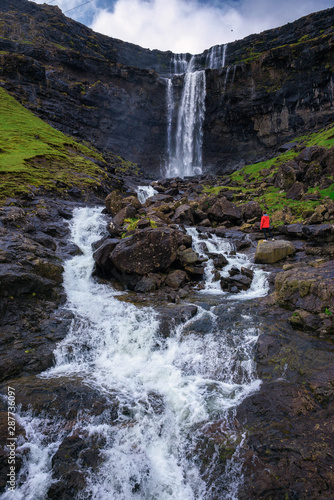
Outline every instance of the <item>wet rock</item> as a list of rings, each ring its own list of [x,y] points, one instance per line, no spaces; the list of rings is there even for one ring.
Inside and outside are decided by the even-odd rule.
[[[213,258],[213,263],[216,269],[221,269],[227,265],[228,263],[228,261],[224,255],[219,254],[215,254],[209,253],[208,255],[212,260]]]
[[[293,244],[289,241],[279,240],[274,241],[270,241],[260,240],[258,243],[255,255],[255,263],[264,263],[271,264],[279,261],[295,253],[295,248]]]
[[[170,272],[165,281],[165,284],[170,287],[175,289],[179,289],[181,287],[185,284],[187,280],[187,273],[181,270],[175,270],[175,271]]]
[[[163,204],[171,203],[174,201],[172,196],[164,194],[159,194],[161,193],[157,194],[148,198],[145,203],[145,207],[149,207],[152,205],[153,205],[157,207]]]
[[[195,251],[190,248],[186,248],[182,249],[182,246],[178,251],[178,259],[179,261],[182,266],[186,266],[194,264],[198,262],[199,260],[199,256]]]
[[[96,263],[102,270],[107,271],[111,271],[111,262],[109,256],[116,246],[121,240],[117,238],[108,238],[103,240],[103,241],[97,248],[93,254],[93,258]]]
[[[185,323],[196,315],[198,310],[197,306],[193,305],[189,305],[185,306],[178,305],[173,307],[169,306],[164,307],[159,309],[160,322],[159,325],[159,334],[164,338],[168,338],[171,333],[171,331],[179,325]]]
[[[179,231],[166,228],[157,229],[147,228],[120,242],[111,253],[110,257],[113,264],[118,270],[125,273],[142,275],[153,272],[166,270],[176,259],[178,255],[177,250],[183,239],[183,234]]]
[[[229,270],[229,274],[231,277],[239,274],[240,272],[238,268],[234,266]]]
[[[241,274],[246,276],[252,279],[253,279],[254,275],[254,271],[253,271],[250,269],[243,267],[241,267]]]
[[[250,288],[252,282],[252,278],[241,274],[240,274],[233,276],[230,278],[230,282],[232,287],[235,286],[240,290],[246,290]]]
[[[140,293],[146,293],[151,292],[157,289],[160,284],[161,280],[157,279],[151,274],[147,275],[149,276],[143,276],[134,287],[134,291]]]

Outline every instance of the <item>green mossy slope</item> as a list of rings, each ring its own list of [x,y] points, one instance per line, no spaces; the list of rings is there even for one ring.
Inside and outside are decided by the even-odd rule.
[[[313,146],[323,147],[329,149],[334,148],[334,125],[315,133],[296,138],[293,142],[297,143],[297,146],[269,160],[245,166],[243,169],[235,172],[229,176],[231,181],[227,186],[222,178],[222,183],[214,186],[210,185],[205,187],[205,192],[216,194],[222,189],[231,191],[234,195],[234,201],[241,204],[247,201],[255,201],[259,202],[262,208],[272,212],[285,209],[290,210],[295,222],[302,221],[305,213],[311,212],[327,198],[334,200],[334,181],[333,176],[329,176],[329,185],[331,180],[332,184],[323,189],[319,186],[309,187],[306,194],[317,194],[318,199],[313,200],[306,197],[300,200],[296,200],[288,199],[284,190],[275,186],[270,181],[278,171],[281,166],[298,157],[303,149]]]
[[[51,127],[21,105],[3,89],[0,86],[0,180],[0,205],[8,198],[26,194],[37,189],[56,193],[62,195],[74,187],[79,189],[84,193],[90,190],[98,190],[104,182],[108,180],[108,175],[104,167],[107,167],[101,155],[92,149],[78,143]]]

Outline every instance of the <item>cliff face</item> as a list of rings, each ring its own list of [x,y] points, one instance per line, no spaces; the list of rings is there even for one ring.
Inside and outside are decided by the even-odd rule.
[[[163,77],[170,74],[171,52],[152,51],[95,33],[86,27],[64,16],[58,8],[47,5],[39,5],[23,0],[3,0],[1,4],[0,45],[0,77],[4,86],[26,106],[55,127],[68,134],[88,140],[101,149],[105,148],[141,164],[145,171],[157,175],[166,152],[167,144],[166,82]],[[206,70],[206,112],[204,125],[203,162],[207,169],[220,170],[232,169],[269,153],[279,145],[298,135],[329,123],[333,118],[334,8],[304,18],[281,28],[254,35],[228,45],[226,55],[226,66],[219,70]],[[203,67],[207,51],[195,59],[199,67]]]
[[[105,148],[145,166],[148,171],[158,171],[161,153],[165,151],[166,130],[165,83],[155,71],[140,68],[145,65],[150,66],[150,60],[154,61],[154,52],[97,34],[88,28],[65,17],[57,7],[36,4],[22,0],[4,0],[1,5],[0,48],[0,76],[6,89],[40,117],[64,133],[88,140],[101,149]],[[137,67],[130,66],[134,60],[138,61]]]
[[[324,126],[333,120],[334,112],[333,102],[334,96],[333,74],[334,64],[334,8],[306,17],[292,24],[228,45],[226,58],[227,66],[220,71],[207,71],[206,122],[204,128],[204,151],[205,163],[224,168],[237,159],[248,162],[269,150],[307,131]]]

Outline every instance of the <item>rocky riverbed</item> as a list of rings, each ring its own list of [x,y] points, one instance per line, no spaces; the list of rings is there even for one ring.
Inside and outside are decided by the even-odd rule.
[[[333,341],[334,291],[332,250],[334,230],[330,220],[319,224],[285,224],[274,231],[277,242],[289,241],[296,251],[270,264],[257,264],[268,273],[269,295],[241,301],[237,299],[250,290],[254,279],[253,263],[258,242],[262,238],[258,224],[261,211],[257,203],[249,202],[237,207],[224,190],[217,195],[205,194],[200,179],[189,182],[176,179],[152,184],[157,193],[140,204],[135,190],[124,194],[113,192],[99,210],[105,212],[104,237],[94,242],[95,280],[106,287],[117,287],[119,303],[134,302],[139,308],[154,305],[160,319],[160,339],[168,340],[172,326],[183,325],[197,314],[199,309],[215,307],[218,324],[236,326],[241,316],[248,314],[259,334],[255,354],[257,373],[262,382],[258,390],[242,401],[234,417],[234,442],[220,418],[197,434],[196,453],[200,462],[201,477],[206,480],[212,498],[221,498],[226,488],[218,478],[227,471],[243,435],[238,461],[242,464],[243,478],[239,485],[238,498],[305,499],[332,498],[334,490]],[[97,393],[80,375],[41,379],[38,375],[55,364],[54,351],[57,345],[68,333],[74,315],[66,307],[63,283],[63,269],[69,259],[81,252],[68,238],[73,209],[81,203],[44,197],[31,200],[9,200],[0,212],[1,260],[1,391],[7,395],[7,386],[14,387],[20,411],[41,418],[48,413],[74,431],[65,435],[52,452],[52,482],[41,498],[74,498],[87,484],[86,470],[97,471],[103,461],[103,438],[75,430],[78,414],[97,418],[109,411],[109,419],[118,421],[122,412],[117,395]],[[217,235],[231,243],[230,254],[241,253],[253,264],[237,268],[229,267],[221,255],[210,252],[210,243]],[[22,444],[29,439],[27,428],[18,421],[16,432],[21,447],[17,455],[17,475],[27,459],[30,450]],[[213,264],[210,280],[228,295],[206,294],[203,278],[210,260]],[[8,448],[1,448],[1,490],[5,490],[8,456]],[[2,399],[1,444],[7,440],[7,400]],[[205,315],[191,328],[202,338],[209,332]],[[152,392],[150,404],[158,414],[165,402]],[[200,246],[195,246],[189,227],[196,229]],[[215,463],[209,475],[205,464]],[[43,442],[40,447],[52,446],[51,442]],[[132,488],[140,490],[140,485],[135,482]],[[267,245],[279,246],[274,240]]]

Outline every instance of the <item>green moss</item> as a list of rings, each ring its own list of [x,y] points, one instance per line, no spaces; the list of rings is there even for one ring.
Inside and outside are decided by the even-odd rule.
[[[334,200],[334,183],[324,190],[315,189],[309,189],[307,193],[319,192],[320,196],[320,200],[292,200],[285,198],[287,193],[273,186],[267,185],[264,192],[259,186],[275,174],[281,165],[293,159],[300,154],[300,150],[296,151],[293,149],[266,161],[248,165],[239,171],[234,172],[230,177],[233,182],[233,186],[213,186],[208,185],[204,187],[204,192],[211,194],[218,194],[222,189],[232,191],[236,194],[235,199],[238,204],[238,193],[244,193],[240,203],[244,203],[248,200],[257,201],[263,209],[268,209],[272,212],[285,209],[289,209],[295,222],[302,222],[305,217],[305,213],[312,213],[319,204],[322,203],[324,198],[328,197]],[[302,147],[317,146],[328,148],[334,147],[334,127],[330,127],[315,133],[298,137],[294,141]],[[263,177],[261,172],[265,169],[269,170],[271,174]]]
[[[78,143],[45,123],[21,105],[3,89],[0,88],[0,102],[2,118],[0,124],[0,203],[4,202],[7,197],[11,197],[26,193],[37,187],[50,191],[61,191],[67,188],[75,186],[84,191],[101,185],[107,178],[107,174],[95,162],[103,162],[103,157],[92,149]]]

